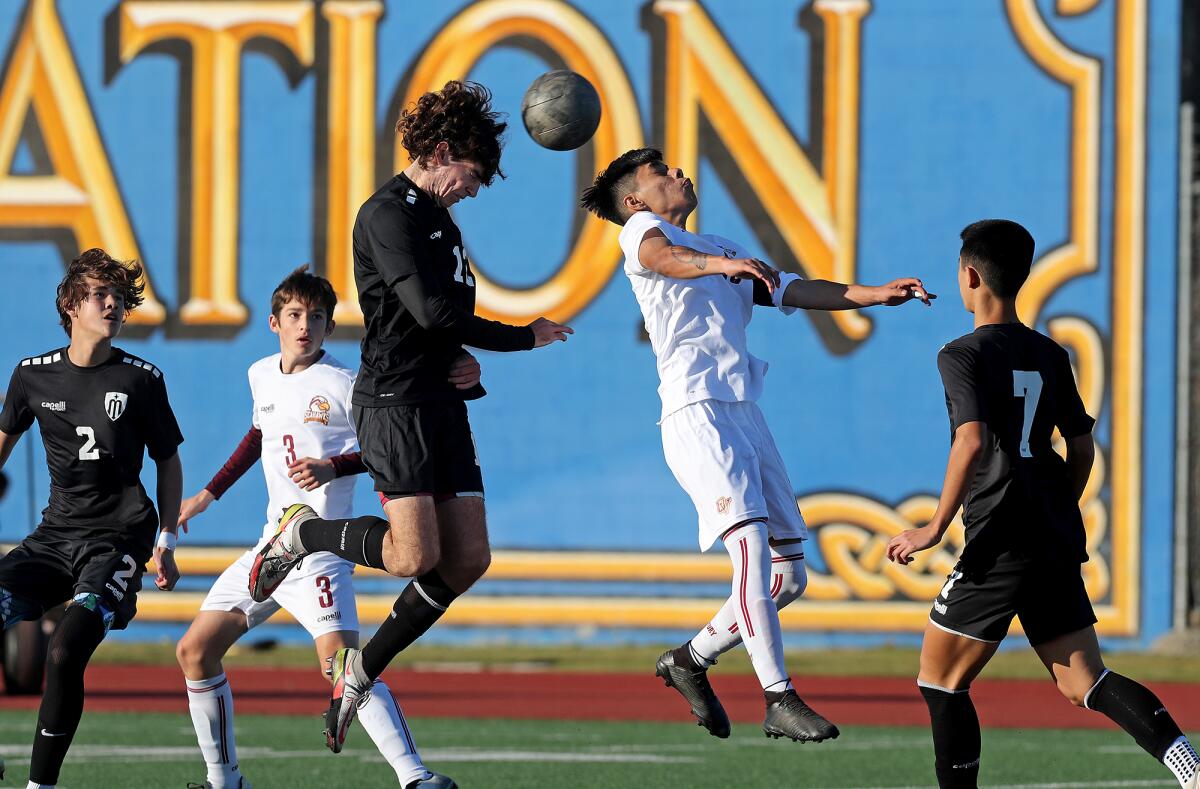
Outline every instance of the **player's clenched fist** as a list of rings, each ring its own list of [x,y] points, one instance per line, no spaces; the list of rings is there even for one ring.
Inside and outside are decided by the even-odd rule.
[[[877,288],[877,303],[884,306],[897,306],[905,303],[913,299],[917,299],[929,306],[932,300],[937,298],[935,294],[929,292],[919,278],[901,278],[893,281]]]
[[[169,591],[174,588],[180,577],[180,573],[176,564],[173,549],[168,549],[157,545],[153,553],[153,558],[157,569],[155,583],[160,590]]]
[[[573,334],[573,329],[567,326],[559,324],[543,317],[532,322],[528,327],[533,331],[535,338],[534,348],[542,347],[556,341],[566,341],[568,335]]]

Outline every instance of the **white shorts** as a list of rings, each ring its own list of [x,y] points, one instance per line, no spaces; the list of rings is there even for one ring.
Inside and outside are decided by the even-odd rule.
[[[780,455],[760,410],[755,403],[705,400],[684,406],[666,417],[661,424],[665,458],[674,475],[695,505],[699,520],[699,543],[702,551],[711,547],[726,530],[743,521],[765,517],[770,537],[778,540],[807,538],[807,529],[796,503],[795,493]]]
[[[268,600],[261,603],[256,602],[249,596],[248,579],[254,559],[268,539],[264,538],[254,547],[247,551],[218,577],[201,606],[201,611],[242,611],[250,629],[267,620],[281,608],[287,610],[315,638],[335,631],[358,631],[359,625],[352,576],[355,565],[328,552],[321,552],[305,557],[299,566],[292,570]]]

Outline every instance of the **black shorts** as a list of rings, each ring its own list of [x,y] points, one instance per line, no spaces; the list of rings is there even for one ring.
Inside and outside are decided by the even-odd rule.
[[[1007,553],[1000,555],[992,566],[986,569],[967,567],[961,561],[947,579],[933,605],[929,619],[937,626],[952,633],[987,642],[999,642],[1006,636],[1013,617],[1019,618],[1030,644],[1035,646],[1094,624],[1097,620],[1083,582],[1078,563],[1034,561]]]
[[[27,618],[36,619],[48,610],[81,594],[91,593],[98,596],[106,629],[124,629],[135,616],[137,595],[141,588],[145,564],[146,548],[115,538],[80,539],[73,535],[64,535],[41,526],[0,559],[0,588],[27,602],[40,606],[41,610],[28,612]]]
[[[387,499],[426,494],[441,498],[483,495],[482,476],[469,423],[466,405],[462,402],[436,402],[427,404],[378,407],[354,407],[353,413],[363,461],[371,475],[376,490]]]

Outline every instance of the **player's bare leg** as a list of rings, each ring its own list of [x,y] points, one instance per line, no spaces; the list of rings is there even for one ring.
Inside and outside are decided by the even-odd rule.
[[[248,631],[245,613],[235,611],[201,611],[177,645],[176,656],[186,681],[190,714],[207,770],[207,785],[215,789],[248,789],[249,785],[240,773],[234,737],[232,693],[221,660],[236,641]]]
[[[1170,769],[1184,789],[1194,789],[1200,781],[1200,758],[1162,703],[1150,690],[1132,680],[1105,668],[1094,628],[1090,626],[1039,644],[1034,647],[1064,697],[1074,704],[1103,713],[1129,734],[1147,752]]]
[[[941,789],[975,789],[978,779],[981,738],[979,721],[969,694],[970,684],[999,648],[999,642],[982,641],[946,631],[929,621],[925,629],[917,684],[929,708],[935,755],[935,770]]]

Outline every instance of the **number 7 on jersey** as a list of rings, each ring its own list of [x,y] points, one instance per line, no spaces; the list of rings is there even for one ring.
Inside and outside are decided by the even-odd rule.
[[[1033,421],[1043,386],[1043,381],[1038,371],[1023,371],[1013,370],[1014,388],[1014,397],[1024,398],[1024,411],[1021,434],[1020,447],[1020,453],[1022,457],[1032,457],[1030,446],[1030,435]]]

